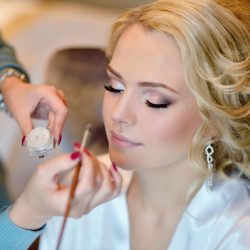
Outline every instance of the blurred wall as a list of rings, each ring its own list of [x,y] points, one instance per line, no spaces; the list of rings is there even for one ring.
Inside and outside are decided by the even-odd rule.
[[[146,3],[151,2],[153,2],[153,0],[42,0],[45,1],[50,2],[54,1],[54,2],[58,1],[73,2],[79,2],[91,4],[100,6],[104,7],[120,9],[130,8],[136,6]]]
[[[37,84],[45,82],[45,72],[49,59],[56,51],[67,48],[96,47],[104,47],[106,43],[109,28],[119,14],[118,10],[105,8],[88,4],[82,4],[72,1],[59,1],[17,0],[0,0],[0,30],[7,41],[14,46],[17,56],[27,70],[31,78],[32,82]],[[21,147],[21,140],[22,136],[16,122],[11,118],[0,112],[0,157],[5,165],[7,180],[8,190],[13,201],[18,196],[23,189],[29,178],[40,162],[61,152],[69,152],[73,149],[71,144],[66,139],[66,134],[63,133],[62,144],[57,149],[55,153],[43,159],[37,159],[28,155],[25,148]],[[46,126],[46,124],[34,120],[36,126]],[[80,120],[81,125],[84,121]]]

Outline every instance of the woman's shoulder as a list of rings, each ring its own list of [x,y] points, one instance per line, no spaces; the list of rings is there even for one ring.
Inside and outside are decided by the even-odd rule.
[[[190,204],[189,209],[194,211],[198,216],[204,214],[204,211],[208,212],[211,215],[216,213],[221,214],[230,213],[235,214],[235,212],[239,213],[248,213],[250,217],[250,181],[245,180],[237,178],[223,178],[218,176],[214,179],[214,184],[211,190],[205,182],[202,186]]]
[[[232,206],[237,206],[244,203],[247,205],[244,207],[249,207],[250,209],[250,180],[238,178],[232,178],[224,179],[226,178],[217,177],[215,181],[214,191],[211,192],[215,194],[217,193],[221,196],[225,197],[225,201],[226,200],[231,203]]]
[[[239,179],[225,179],[218,177],[214,180],[214,187],[210,190],[205,182],[194,197],[187,208],[180,221],[172,241],[171,247],[168,249],[186,249],[185,246],[189,245],[189,249],[249,249],[250,243],[250,201],[249,182]]]

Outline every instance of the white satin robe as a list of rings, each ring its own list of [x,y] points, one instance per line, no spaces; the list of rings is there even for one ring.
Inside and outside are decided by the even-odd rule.
[[[173,250],[250,250],[250,200],[249,187],[244,181],[223,181],[218,178],[212,191],[208,190],[206,183],[204,183],[187,208],[178,225],[170,244],[166,249]],[[124,189],[121,195],[113,200],[99,206],[86,215],[79,219],[69,219],[66,225],[61,250],[130,250],[129,235],[129,226],[128,213],[126,199],[126,190],[130,180],[131,176],[127,175],[124,182]],[[40,240],[40,250],[46,250],[55,249],[57,240],[62,222],[62,218],[56,217],[49,222],[45,231]]]

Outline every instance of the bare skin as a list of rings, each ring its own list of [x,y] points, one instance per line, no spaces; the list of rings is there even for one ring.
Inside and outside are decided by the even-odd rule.
[[[48,126],[51,130],[54,137],[56,141],[60,143],[60,137],[68,112],[68,110],[64,94],[61,90],[59,90],[52,86],[43,84],[27,84],[21,81],[18,77],[12,76],[7,77],[1,86],[1,91],[4,97],[5,103],[7,106],[13,117],[17,122],[23,134],[23,135],[27,135],[33,127],[32,118],[44,119],[48,119]]]
[[[127,195],[130,226],[130,239],[131,249],[150,250],[165,250],[169,244],[183,212],[187,205],[186,196],[188,189],[197,175],[192,171],[188,158],[188,148],[195,133],[201,124],[201,118],[194,98],[185,83],[183,74],[181,54],[173,38],[162,33],[146,31],[139,25],[133,25],[124,32],[118,42],[108,68],[108,73],[110,80],[104,99],[103,115],[109,142],[109,152],[111,159],[120,167],[134,172],[132,181],[129,187]]]

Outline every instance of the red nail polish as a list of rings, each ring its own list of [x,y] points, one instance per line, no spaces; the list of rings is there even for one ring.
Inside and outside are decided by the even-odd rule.
[[[115,171],[117,171],[117,168],[114,162],[112,162],[112,166]]]
[[[22,139],[21,143],[22,145],[23,147],[25,143],[26,136],[23,136]]]
[[[73,160],[74,160],[81,157],[81,153],[78,151],[77,152],[73,152],[70,156],[72,161]]]
[[[62,138],[62,134],[60,134],[58,140],[58,145],[60,145]]]
[[[78,142],[76,142],[73,144],[75,148],[79,148],[80,150],[81,144]]]
[[[85,152],[90,158],[92,156],[90,152],[87,148],[84,148],[83,152],[84,150],[84,154]]]

